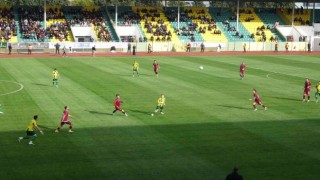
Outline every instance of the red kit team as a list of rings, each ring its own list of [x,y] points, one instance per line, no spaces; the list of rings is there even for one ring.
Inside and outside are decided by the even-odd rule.
[[[246,65],[245,63],[241,63],[240,68],[240,79],[243,80],[245,75]]]
[[[303,102],[307,101],[308,103],[310,100],[310,95],[311,85],[312,85],[308,78],[307,77],[304,85],[303,101]]]

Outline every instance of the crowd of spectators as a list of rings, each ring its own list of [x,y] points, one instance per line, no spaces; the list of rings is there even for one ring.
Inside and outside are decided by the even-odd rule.
[[[77,8],[72,8],[67,11],[67,13],[73,16],[69,23],[70,23],[70,26],[77,26],[86,27],[91,26],[92,23],[94,25],[94,29],[97,33],[97,35],[100,41],[105,41],[109,42],[112,41],[111,33],[109,31],[106,26],[104,17],[103,16],[102,12],[98,9],[93,8],[92,10],[87,9],[81,10]]]
[[[0,8],[0,16],[1,14],[0,21],[0,41],[5,40],[5,41],[9,41],[12,37],[13,36],[17,36],[17,27],[15,22],[12,8],[10,9],[4,8]]]
[[[17,9],[19,10],[18,11],[20,23],[20,29],[22,36],[22,38],[29,39],[33,39],[41,41],[45,41],[44,40],[46,36],[46,30],[41,23],[42,19],[43,21],[43,8],[41,7],[29,7],[27,8],[21,7]]]
[[[59,40],[61,41],[65,40],[68,41],[68,33],[69,27],[67,21],[61,22],[56,21],[49,26],[51,27],[47,27],[47,30],[46,30],[49,37],[51,40],[54,37]]]
[[[301,17],[295,17],[294,20],[294,22],[300,22],[301,25],[309,25],[310,23],[310,21],[309,20],[305,20]]]
[[[129,26],[127,25],[131,26],[132,24],[136,24],[140,23],[141,17],[139,14],[140,13],[128,12],[122,12],[124,13],[120,13],[119,16],[120,17],[124,18],[123,19],[123,20],[120,25]]]
[[[172,35],[171,31],[170,31],[162,18],[160,18],[160,14],[157,9],[149,9],[144,8],[140,9],[137,9],[137,14],[139,14],[139,15],[144,22],[144,27],[142,28],[146,29],[146,32],[152,34],[150,38],[151,41],[171,41]],[[142,42],[142,38],[138,40],[140,41],[141,40]]]
[[[47,12],[47,20],[52,20],[53,22],[50,26],[46,28],[46,32],[47,36],[51,39],[54,37],[60,41],[66,40],[66,41],[70,40],[68,38],[68,30],[70,30],[69,23],[66,21],[62,21],[57,19],[64,19],[65,17],[63,13],[60,9],[56,8],[49,8]]]
[[[194,40],[195,42],[195,35],[196,33],[200,33],[213,32],[213,34],[222,35],[221,31],[217,28],[216,21],[212,18],[208,16],[204,9],[199,9],[194,12],[192,9],[185,9],[180,15],[180,21],[183,22],[187,22],[187,25],[175,30],[175,31],[178,35],[187,36],[191,36],[190,40],[193,42]],[[175,22],[177,21],[177,17],[176,13],[178,13],[174,10],[171,10],[171,12],[167,12],[166,15],[171,22]],[[199,20],[199,22],[193,22],[193,20]]]
[[[55,19],[61,19],[65,18],[65,17],[62,11],[56,7],[54,8],[49,8],[46,13],[46,20]]]

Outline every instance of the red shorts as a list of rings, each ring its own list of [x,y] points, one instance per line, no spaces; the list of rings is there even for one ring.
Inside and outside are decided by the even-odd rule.
[[[155,74],[158,74],[158,69],[154,69]]]
[[[306,89],[304,90],[304,94],[305,94],[309,95],[310,93],[310,89]]]
[[[245,71],[244,70],[240,70],[240,74],[244,74]]]
[[[64,124],[68,124],[68,125],[72,126],[72,123],[69,121],[63,121],[60,123],[62,127]]]
[[[115,106],[115,110],[122,111],[122,108],[120,107]]]
[[[259,99],[255,99],[255,103],[259,104],[260,106],[262,103],[260,99]]]

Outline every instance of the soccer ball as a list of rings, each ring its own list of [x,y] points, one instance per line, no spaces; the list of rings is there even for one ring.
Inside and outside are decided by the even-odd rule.
[[[152,116],[154,116],[153,112],[151,115]]]
[[[203,66],[200,66],[199,69],[202,70],[204,69]]]

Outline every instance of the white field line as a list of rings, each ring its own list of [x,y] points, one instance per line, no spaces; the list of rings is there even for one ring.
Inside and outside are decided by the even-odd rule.
[[[12,94],[16,93],[20,91],[24,88],[23,84],[17,82],[5,80],[0,80],[0,82],[6,82],[16,84],[20,86],[20,88],[11,92],[0,94],[0,96],[3,96]]]

